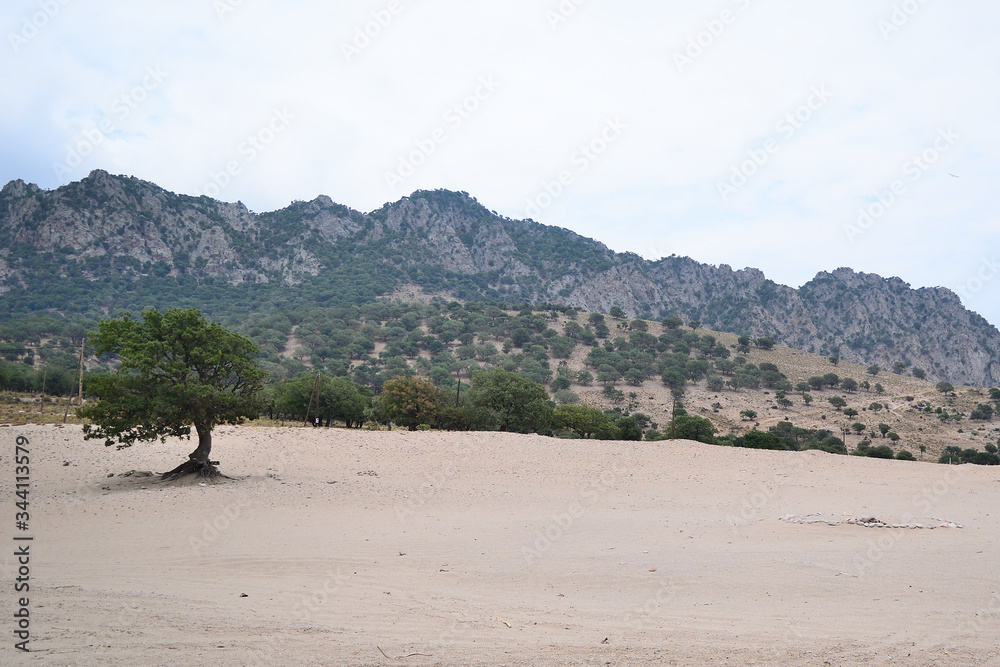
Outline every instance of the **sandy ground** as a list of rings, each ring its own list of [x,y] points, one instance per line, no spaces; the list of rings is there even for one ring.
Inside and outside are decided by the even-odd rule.
[[[824,454],[737,450],[684,442],[632,443],[559,440],[533,436],[220,427],[213,455],[235,480],[213,485],[120,475],[129,470],[165,471],[183,460],[193,444],[176,440],[119,451],[82,439],[79,427],[27,426],[0,428],[0,470],[10,489],[3,526],[5,581],[15,578],[12,446],[18,434],[31,440],[31,654],[13,649],[14,592],[5,584],[0,663],[50,665],[751,665],[1000,665],[1000,479],[995,468],[865,459]],[[817,514],[833,523],[852,517],[875,517],[889,523],[921,523],[925,528],[873,528],[780,520]]]

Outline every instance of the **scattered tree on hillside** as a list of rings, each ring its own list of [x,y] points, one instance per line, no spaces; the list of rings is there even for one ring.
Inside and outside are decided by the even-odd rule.
[[[941,381],[936,384],[936,389],[941,393],[949,393],[954,392],[954,386],[950,383],[945,381]]]

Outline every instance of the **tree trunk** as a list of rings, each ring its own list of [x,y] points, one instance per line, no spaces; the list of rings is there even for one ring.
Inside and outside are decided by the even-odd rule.
[[[189,460],[176,468],[161,475],[161,479],[172,481],[189,474],[196,474],[200,477],[211,478],[223,476],[216,467],[219,462],[209,460],[212,443],[211,425],[194,425],[198,436],[198,446],[189,456]]]

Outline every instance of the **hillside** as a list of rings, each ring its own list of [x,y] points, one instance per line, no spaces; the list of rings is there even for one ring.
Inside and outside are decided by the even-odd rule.
[[[1000,429],[993,417],[972,419],[978,405],[1000,406],[986,389],[966,386],[942,393],[934,382],[898,372],[854,364],[760,341],[748,345],[737,335],[644,320],[606,317],[566,307],[508,310],[484,303],[379,303],[314,310],[301,319],[278,316],[237,327],[263,348],[263,363],[275,382],[317,372],[349,378],[378,394],[386,381],[403,373],[428,378],[453,396],[461,379],[467,388],[477,369],[502,368],[543,384],[556,404],[577,403],[639,418],[648,440],[665,434],[674,410],[672,388],[688,413],[709,419],[719,436],[735,440],[753,430],[776,429],[786,436],[792,426],[841,439],[849,451],[865,440],[890,447],[894,454],[905,449],[921,460],[936,460],[947,446],[980,451],[998,442]],[[72,339],[47,339],[0,363],[0,387],[39,391],[45,373],[49,393],[67,394],[73,380]],[[66,409],[61,405],[45,408],[12,400],[0,414],[0,423],[61,420]],[[87,358],[88,373],[102,372],[101,359]],[[798,430],[796,447],[806,447],[809,434]],[[836,408],[828,399],[841,396],[846,404]]]
[[[245,206],[175,194],[138,179],[93,171],[87,178],[48,192],[18,180],[7,184],[0,193],[0,309],[18,319],[48,310],[81,319],[145,307],[194,306],[220,319],[242,320],[348,303],[360,304],[401,290],[465,300],[568,305],[595,312],[608,312],[617,305],[627,313],[652,319],[674,314],[719,331],[769,337],[792,347],[855,362],[890,367],[897,362],[924,369],[930,378],[983,386],[1000,385],[1000,330],[963,306],[955,294],[944,288],[911,289],[904,281],[843,269],[821,273],[799,290],[775,284],[756,269],[735,270],[674,256],[651,262],[632,254],[618,254],[599,243],[563,229],[496,216],[465,193],[420,191],[369,213],[356,212],[323,196],[269,213],[252,214]]]

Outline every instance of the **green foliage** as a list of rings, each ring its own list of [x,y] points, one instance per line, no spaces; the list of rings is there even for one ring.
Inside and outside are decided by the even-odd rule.
[[[716,429],[714,425],[709,419],[693,415],[676,415],[672,421],[667,431],[672,439],[684,439],[697,441],[710,444],[716,444]]]
[[[782,438],[775,434],[770,432],[765,432],[754,429],[734,441],[735,446],[740,447],[757,449],[778,450],[785,450],[787,448]]]
[[[743,409],[740,413],[741,420],[751,421],[755,420],[757,416],[757,412],[751,409]]]
[[[912,453],[907,450],[902,450],[895,455],[896,460],[901,460],[914,461],[915,459]]]
[[[771,337],[768,336],[759,338],[754,341],[754,345],[759,348],[763,350],[769,350],[773,349],[776,344],[775,340]]]
[[[837,396],[832,397],[828,398],[828,402],[835,408],[839,411],[848,404],[843,397]]]
[[[328,424],[332,421],[343,421],[347,427],[361,426],[365,420],[366,409],[371,406],[371,392],[366,388],[345,378],[320,375],[318,384],[315,374],[306,373],[289,380],[284,380],[274,387],[274,396],[273,410],[284,418],[304,421],[307,417],[311,420],[317,416],[323,422]]]
[[[599,409],[580,405],[560,405],[553,411],[552,422],[553,428],[560,430],[568,429],[573,431],[583,439],[609,430],[612,425],[608,416]]]
[[[384,383],[380,399],[385,418],[414,431],[420,424],[433,423],[437,420],[439,411],[445,404],[446,400],[439,389],[429,381],[411,377],[397,377]]]
[[[935,386],[938,392],[943,393],[949,393],[954,392],[954,387],[951,383],[944,381],[940,381]]]
[[[543,386],[524,377],[501,369],[494,369],[473,373],[473,387],[469,394],[468,401],[470,406],[477,414],[477,419],[482,426],[506,431],[535,432],[548,426],[551,420],[553,411],[548,402],[548,395]]]
[[[988,421],[992,419],[994,412],[993,406],[986,404],[978,404],[976,408],[970,413],[970,419],[975,420]]]
[[[117,373],[91,379],[89,391],[102,400],[78,409],[78,415],[89,423],[84,425],[85,439],[105,439],[105,445],[117,444],[119,449],[141,441],[165,440],[166,436],[187,437],[194,426],[198,433],[200,445],[210,446],[210,433],[217,424],[236,424],[257,416],[265,374],[256,361],[260,350],[247,339],[209,321],[196,310],[170,309],[163,313],[148,308],[139,322],[127,314],[98,322],[98,331],[89,336],[97,355],[115,355],[121,360]]]

